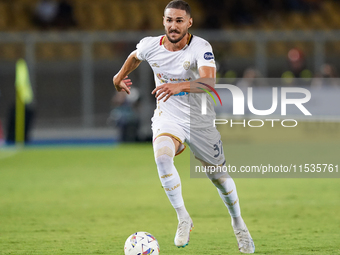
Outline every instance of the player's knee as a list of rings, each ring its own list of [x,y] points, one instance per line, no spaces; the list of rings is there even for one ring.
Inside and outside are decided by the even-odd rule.
[[[216,187],[222,191],[224,190],[224,184],[227,180],[227,176],[225,175],[221,175],[213,174],[208,176],[211,181]]]
[[[170,162],[171,162],[172,164],[175,153],[175,147],[174,143],[170,137],[166,136],[161,136],[156,139],[153,144],[154,149],[154,153],[156,164],[166,164]]]
[[[223,184],[226,180],[226,178],[221,177],[219,178],[212,178],[211,180],[212,182],[215,186],[219,186]]]
[[[173,158],[167,155],[162,155],[158,157],[155,157],[155,159],[156,165],[162,169],[165,168],[171,164],[172,166],[173,162]]]
[[[221,184],[222,181],[220,179],[212,178],[210,179],[213,184],[217,185]]]
[[[206,174],[209,179],[215,184],[220,185],[218,184],[223,184],[226,180],[228,178],[228,174],[224,172],[215,172],[211,173],[207,172]]]

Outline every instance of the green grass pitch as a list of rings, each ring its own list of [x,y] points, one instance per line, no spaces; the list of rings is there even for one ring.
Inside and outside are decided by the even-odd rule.
[[[155,166],[151,144],[133,144],[108,147],[55,147],[29,148],[17,151],[7,150],[0,150],[0,254],[123,254],[124,242],[129,235],[137,231],[146,231],[151,233],[158,239],[162,255],[240,254],[230,223],[230,217],[216,190],[209,180],[190,178],[189,167],[189,149],[176,158],[175,162],[182,178],[183,194],[187,206],[195,225],[189,245],[185,248],[178,249],[173,243],[177,222],[176,216],[160,184]],[[255,242],[257,254],[340,254],[340,179],[273,179],[259,178],[247,179],[237,178],[236,182],[241,205],[242,213]],[[228,151],[229,158],[238,157],[240,151],[252,149],[250,144],[238,144]],[[310,158],[320,155],[316,152]]]

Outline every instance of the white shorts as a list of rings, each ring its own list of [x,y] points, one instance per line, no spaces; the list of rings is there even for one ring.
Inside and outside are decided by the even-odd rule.
[[[221,138],[220,134],[217,129],[213,127],[205,129],[190,129],[190,126],[186,126],[175,123],[170,120],[153,118],[152,126],[153,136],[153,142],[158,137],[163,135],[167,135],[172,137],[179,141],[181,144],[176,154],[177,155],[184,151],[185,147],[184,142],[186,142],[196,158],[203,161],[213,165],[220,165],[225,164],[225,160]]]

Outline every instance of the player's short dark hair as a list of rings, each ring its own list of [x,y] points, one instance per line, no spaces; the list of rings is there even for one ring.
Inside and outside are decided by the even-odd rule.
[[[182,0],[174,0],[168,3],[168,4],[165,8],[165,10],[169,8],[179,9],[181,10],[185,10],[187,14],[191,17],[191,9],[188,3]]]

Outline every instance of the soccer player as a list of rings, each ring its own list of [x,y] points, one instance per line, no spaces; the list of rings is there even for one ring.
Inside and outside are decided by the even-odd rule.
[[[174,164],[174,156],[182,152],[185,148],[184,141],[188,144],[195,157],[201,161],[204,166],[213,166],[225,164],[220,133],[212,124],[215,113],[211,102],[207,103],[207,117],[197,113],[193,118],[192,106],[201,104],[201,92],[194,89],[198,83],[214,86],[216,73],[216,68],[211,45],[205,40],[197,36],[192,35],[187,31],[193,24],[190,7],[184,0],[173,0],[165,7],[163,21],[165,35],[143,38],[137,45],[137,49],[130,54],[120,70],[113,78],[113,83],[117,91],[129,94],[132,81],[126,76],[137,68],[142,61],[147,61],[153,70],[156,87],[152,92],[157,99],[157,105],[152,120],[153,142],[154,154],[160,180],[169,199],[177,214],[179,222],[174,241],[176,247],[184,247],[188,244],[193,222],[184,204],[182,194],[180,177]],[[239,201],[234,181],[227,173],[208,173],[207,175],[216,187],[232,218],[232,226],[237,239],[240,251],[244,253],[254,253],[255,249],[254,243],[241,216]],[[195,124],[189,122],[194,119]],[[194,82],[195,86],[190,86]]]

